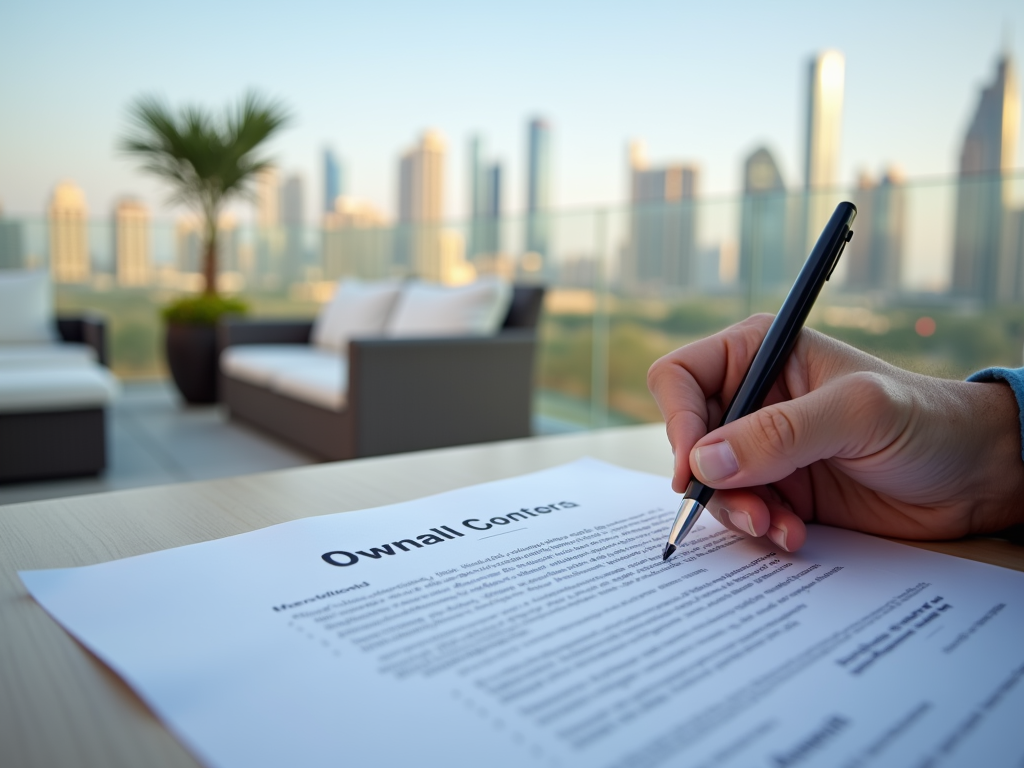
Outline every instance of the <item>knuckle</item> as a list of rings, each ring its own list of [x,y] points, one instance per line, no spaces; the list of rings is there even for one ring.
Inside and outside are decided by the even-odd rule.
[[[882,413],[894,401],[894,393],[891,384],[886,377],[879,373],[868,371],[861,371],[849,375],[847,383],[847,391],[846,402],[858,412],[875,414]]]
[[[753,413],[753,428],[755,441],[763,449],[773,454],[782,455],[790,453],[796,444],[798,433],[798,429],[795,421],[783,408],[771,407]]]

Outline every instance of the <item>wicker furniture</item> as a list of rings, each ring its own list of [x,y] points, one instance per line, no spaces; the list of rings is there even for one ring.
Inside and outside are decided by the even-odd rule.
[[[104,366],[107,362],[105,326],[103,320],[93,317],[69,317],[56,320],[56,331],[61,341],[47,344],[20,345],[0,344],[0,483],[96,474],[106,469],[106,445],[105,408],[118,391],[117,382]]]
[[[325,460],[338,460],[529,436],[531,429],[531,405],[536,331],[544,290],[541,286],[515,286],[507,313],[498,333],[488,336],[350,339],[346,355],[326,357],[310,348],[312,321],[251,321],[229,318],[219,327],[219,344],[223,350],[240,345],[280,345],[263,348],[267,355],[294,355],[294,367],[315,366],[321,371],[320,386],[286,381],[272,387],[230,371],[221,352],[221,398],[231,417],[252,425]]]

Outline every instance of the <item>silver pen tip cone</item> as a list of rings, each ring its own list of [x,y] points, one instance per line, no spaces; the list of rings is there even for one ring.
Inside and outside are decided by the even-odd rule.
[[[667,543],[663,551],[663,561],[667,561],[676,550],[676,546],[671,543]]]

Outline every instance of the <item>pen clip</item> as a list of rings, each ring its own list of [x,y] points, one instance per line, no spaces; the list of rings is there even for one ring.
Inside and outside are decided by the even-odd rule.
[[[825,278],[827,282],[832,275],[846,246],[846,244],[852,240],[853,234],[853,230],[851,229],[847,231],[846,235],[843,239],[842,245],[838,251],[836,256],[831,265],[828,273]]]

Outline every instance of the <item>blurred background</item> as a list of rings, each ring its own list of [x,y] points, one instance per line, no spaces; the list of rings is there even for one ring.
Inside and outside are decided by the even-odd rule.
[[[1024,202],[1018,65],[1024,55],[1024,3],[863,3],[840,9],[815,3],[460,3],[179,2],[172,6],[100,1],[7,4],[0,12],[0,268],[47,268],[56,284],[59,311],[97,310],[109,320],[112,369],[125,381],[165,378],[160,305],[202,287],[199,219],[167,201],[166,190],[118,151],[131,101],[145,94],[219,110],[251,87],[285,103],[295,119],[269,146],[276,165],[220,221],[221,289],[248,299],[254,315],[313,316],[341,277],[412,275],[455,285],[491,273],[547,286],[535,400],[536,415],[553,431],[658,420],[644,381],[649,364],[666,352],[758,311],[774,311],[836,202],[850,198],[859,208],[854,237],[809,324],[912,370],[958,378],[987,365],[1021,365],[1024,342]]]

